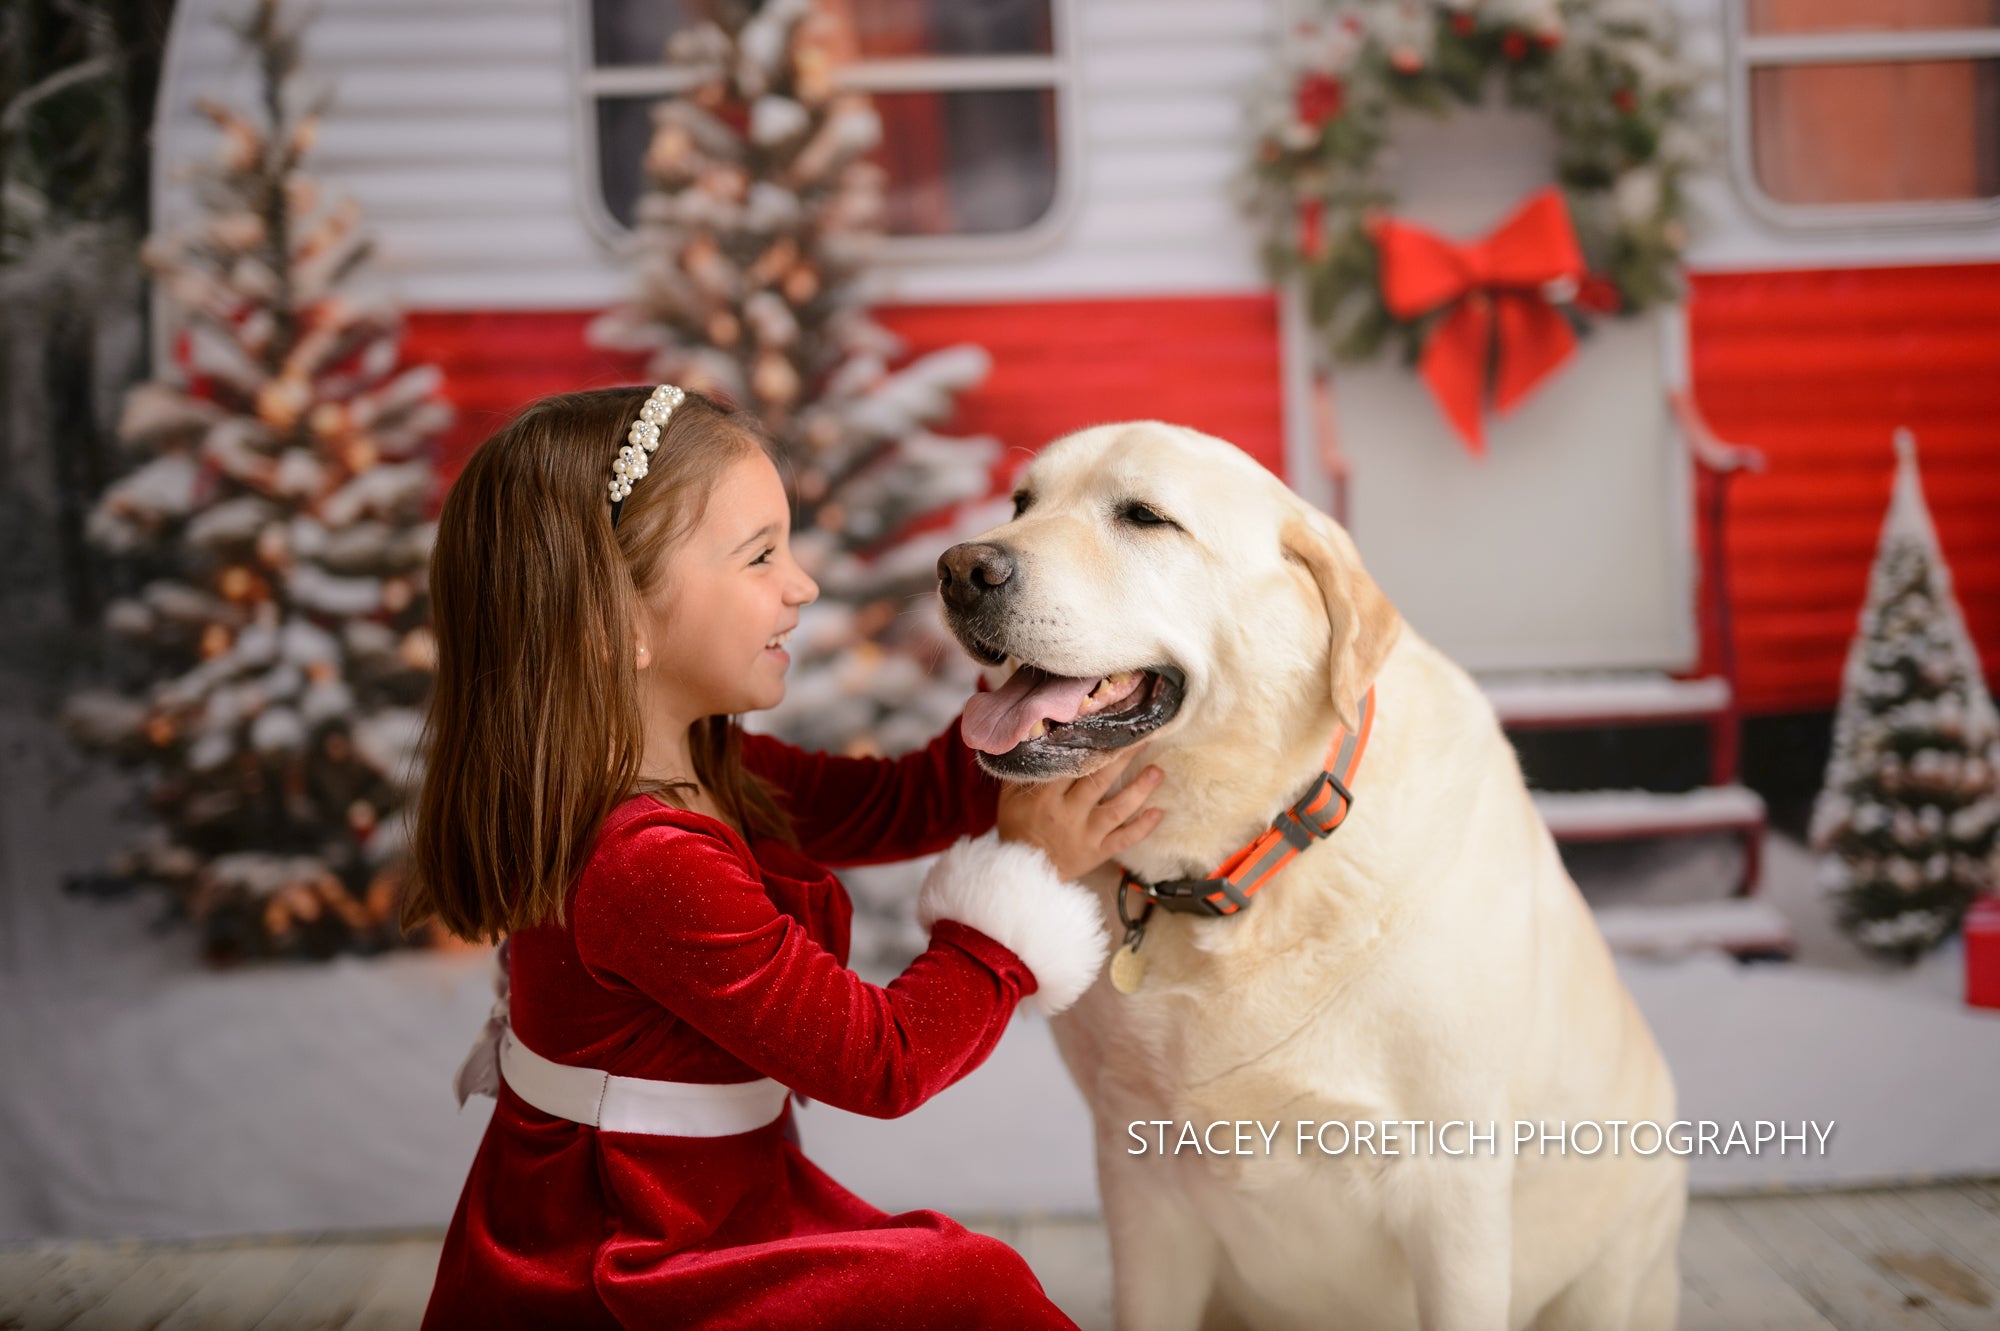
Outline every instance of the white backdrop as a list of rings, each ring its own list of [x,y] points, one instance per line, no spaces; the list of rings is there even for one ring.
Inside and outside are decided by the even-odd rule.
[[[213,972],[200,967],[188,932],[152,935],[155,899],[91,902],[59,893],[61,873],[91,867],[128,832],[112,819],[113,784],[87,774],[44,724],[0,711],[0,1245],[50,1237],[176,1237],[441,1228],[448,1222],[492,1105],[482,1096],[457,1109],[449,1079],[490,1006],[490,959],[484,954],[418,954]],[[1619,965],[1672,1067],[1684,1118],[1836,1120],[1829,1156],[1697,1158],[1690,1172],[1698,1191],[2000,1171],[2000,1013],[1963,1008],[1960,945],[1955,941],[1910,972],[1885,972],[1856,957],[1822,917],[1808,859],[1789,842],[1772,839],[1765,891],[1790,914],[1802,937],[1800,964],[1744,968],[1723,957]],[[836,1179],[883,1209],[1060,1214],[1097,1209],[1089,1119],[1040,1015],[1019,1012],[987,1064],[900,1120],[865,1119],[815,1103],[798,1112],[807,1153]],[[1671,849],[1673,864],[1622,860],[1610,876],[1621,893],[1709,896],[1737,871],[1727,837],[1716,847]]]

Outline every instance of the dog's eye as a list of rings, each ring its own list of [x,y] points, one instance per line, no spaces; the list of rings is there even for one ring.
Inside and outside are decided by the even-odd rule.
[[[1127,505],[1123,512],[1123,516],[1139,525],[1173,525],[1170,519],[1165,518],[1153,510],[1142,504],[1133,503]]]
[[[1016,519],[1024,512],[1030,501],[1030,495],[1025,491],[1019,491],[1012,496],[1014,506],[1013,515]]]

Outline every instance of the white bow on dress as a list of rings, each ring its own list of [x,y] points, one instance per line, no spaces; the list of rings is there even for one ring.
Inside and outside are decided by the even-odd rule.
[[[498,1098],[500,1079],[500,1051],[502,1039],[510,1021],[508,959],[509,939],[503,939],[496,950],[494,985],[496,998],[485,1024],[456,1073],[452,1084],[461,1110],[472,1093],[479,1093]]]

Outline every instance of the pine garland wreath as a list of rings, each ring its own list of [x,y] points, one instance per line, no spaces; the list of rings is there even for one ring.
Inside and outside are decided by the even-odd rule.
[[[894,371],[899,339],[868,317],[857,283],[883,240],[883,171],[866,157],[880,139],[880,120],[866,96],[836,87],[833,18],[807,0],[723,1],[672,37],[665,57],[691,74],[689,91],[656,104],[632,246],[639,277],[637,297],[597,320],[590,336],[600,345],[647,353],[650,379],[723,394],[755,411],[780,446],[795,507],[793,550],[821,587],[821,597],[803,611],[785,703],[746,722],[809,746],[864,754],[910,748],[946,725],[974,686],[975,668],[942,629],[934,608],[936,558],[953,537],[927,521],[990,493],[1000,444],[991,438],[948,438],[927,428],[951,413],[958,393],[982,380],[991,363],[984,350],[967,344],[929,353]]]
[[[397,312],[339,293],[369,252],[352,201],[324,204],[302,164],[317,131],[321,103],[296,96],[300,30],[272,0],[261,0],[231,26],[261,75],[261,115],[203,100],[198,107],[222,132],[216,157],[194,179],[206,215],[186,233],[149,239],[144,258],[184,325],[174,374],[139,384],[127,394],[119,436],[144,461],[103,493],[88,522],[91,540],[121,559],[133,589],[105,614],[124,686],[75,694],[64,715],[73,735],[144,768],[154,837],[114,865],[122,879],[167,885],[202,927],[211,959],[377,949],[395,944],[403,827],[398,814],[415,783],[421,709],[434,659],[425,591],[435,479],[430,443],[451,418],[436,368],[403,365]]]
[[[1386,343],[1396,343],[1414,363],[1440,312],[1400,320],[1385,306],[1371,225],[1398,203],[1381,178],[1394,113],[1478,106],[1496,80],[1508,105],[1545,112],[1560,139],[1555,171],[1588,271],[1574,289],[1546,293],[1581,332],[1597,317],[1635,313],[1678,295],[1680,257],[1687,241],[1686,176],[1708,156],[1706,136],[1694,127],[1690,102],[1697,72],[1680,60],[1669,14],[1650,0],[1318,0],[1283,43],[1280,66],[1253,99],[1254,159],[1242,182],[1247,206],[1263,231],[1263,258],[1273,277],[1300,285],[1310,319],[1333,361],[1368,359]]]
[[[1857,633],[1848,654],[1827,775],[1812,818],[1811,844],[1824,854],[1823,880],[1841,926],[1863,947],[1885,957],[1912,962],[1958,929],[1974,897],[1994,889],[2000,830],[2000,726],[1923,497],[1910,432],[1897,432],[1898,471]]]

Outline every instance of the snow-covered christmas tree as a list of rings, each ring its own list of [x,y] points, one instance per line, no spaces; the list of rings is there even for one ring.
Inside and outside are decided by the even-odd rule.
[[[665,58],[691,77],[687,92],[658,103],[631,247],[639,277],[637,298],[600,318],[591,336],[602,345],[649,353],[648,376],[732,397],[759,415],[785,454],[795,507],[794,552],[823,589],[794,636],[787,698],[782,707],[746,718],[746,724],[813,747],[861,753],[903,751],[943,729],[975,686],[973,664],[943,635],[934,602],[936,558],[951,542],[997,521],[983,505],[956,525],[911,531],[911,524],[989,494],[1000,445],[990,438],[948,438],[926,429],[952,412],[956,393],[984,379],[990,358],[973,345],[943,349],[891,370],[903,347],[866,314],[857,283],[883,236],[883,171],[866,157],[881,137],[880,121],[866,96],[837,88],[833,70],[841,34],[826,9],[807,0],[724,1],[670,39]]]
[[[301,164],[314,139],[322,100],[299,94],[300,27],[273,0],[258,0],[234,28],[261,81],[258,113],[201,102],[222,135],[216,156],[193,177],[203,216],[187,233],[149,240],[144,255],[175,317],[180,371],[137,385],[126,399],[119,436],[143,462],[104,492],[89,521],[92,540],[121,557],[131,583],[106,614],[116,686],[75,695],[64,718],[78,738],[141,766],[155,826],[148,841],[113,864],[117,877],[169,886],[203,928],[210,957],[328,953],[393,945],[402,830],[399,811],[416,780],[415,755],[434,650],[425,615],[433,436],[452,419],[434,368],[404,366],[396,310],[340,293],[369,250],[352,201],[325,204]]]
[[[1996,833],[2000,833],[2000,728],[1979,659],[1951,589],[1951,579],[1923,496],[1912,437],[1905,429],[1896,435],[1897,473],[1858,630],[1847,659],[1826,780],[1813,814],[1813,847],[1825,853],[1824,881],[1843,927],[1866,949],[1910,962],[1957,930],[1972,899],[1995,883]]]

